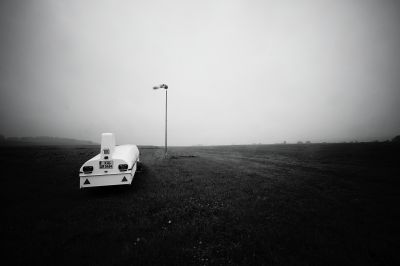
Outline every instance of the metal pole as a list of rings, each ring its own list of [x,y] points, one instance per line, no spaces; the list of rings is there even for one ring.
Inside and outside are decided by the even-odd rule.
[[[167,89],[165,89],[166,95],[165,115],[165,157],[167,157]]]

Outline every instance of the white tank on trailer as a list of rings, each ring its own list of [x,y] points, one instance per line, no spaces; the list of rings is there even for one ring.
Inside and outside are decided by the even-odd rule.
[[[79,175],[80,177],[80,188],[117,185],[130,185],[138,168],[139,158],[139,151],[136,145],[122,145],[116,146],[115,137],[113,133],[103,133],[101,139],[101,148],[100,153],[84,163],[80,169]]]

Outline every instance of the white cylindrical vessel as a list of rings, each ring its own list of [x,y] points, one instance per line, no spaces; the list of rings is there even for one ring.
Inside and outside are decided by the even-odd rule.
[[[80,188],[101,186],[122,185],[127,185],[131,184],[137,169],[137,165],[139,161],[139,151],[137,146],[129,144],[116,146],[115,137],[113,133],[103,133],[102,136],[101,149],[100,153],[84,163],[80,169]]]

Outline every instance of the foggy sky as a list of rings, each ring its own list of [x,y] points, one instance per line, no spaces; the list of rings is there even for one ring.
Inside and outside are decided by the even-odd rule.
[[[164,140],[164,115],[165,93],[161,90],[154,91],[151,87],[164,83],[169,85],[168,96],[169,144],[173,145],[266,143],[307,141],[349,141],[384,140],[400,134],[400,1],[345,0],[341,1],[303,0],[283,1],[249,0],[217,1],[158,0],[138,1],[59,1],[55,0],[11,1],[0,0],[0,134],[7,136],[56,136],[99,141],[101,132],[115,132],[119,144],[128,143],[162,145]]]

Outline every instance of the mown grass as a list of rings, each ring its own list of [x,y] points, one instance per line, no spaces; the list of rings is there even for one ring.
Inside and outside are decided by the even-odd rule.
[[[400,259],[396,248],[399,237],[399,169],[399,146],[383,143],[295,145],[268,145],[171,148],[168,159],[163,159],[163,149],[140,148],[144,172],[137,176],[130,187],[113,187],[79,190],[78,169],[83,162],[98,152],[98,147],[2,147],[0,153],[6,174],[1,178],[3,187],[2,200],[6,205],[1,224],[1,234],[6,247],[8,264],[33,264],[148,265],[159,264],[182,265],[314,265],[381,265],[398,264]]]

